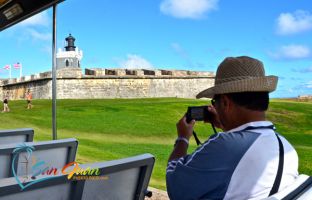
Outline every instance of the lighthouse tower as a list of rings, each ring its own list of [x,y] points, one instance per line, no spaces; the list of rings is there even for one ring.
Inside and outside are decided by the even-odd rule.
[[[66,45],[64,49],[59,48],[56,57],[57,62],[56,60],[57,69],[68,68],[80,68],[80,65],[83,54],[83,52],[76,47],[74,43],[75,42],[75,38],[70,34],[69,35],[66,39],[65,37],[66,43]]]

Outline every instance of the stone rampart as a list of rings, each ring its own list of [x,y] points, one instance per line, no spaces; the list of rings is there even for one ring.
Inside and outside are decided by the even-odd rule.
[[[200,72],[180,70],[152,70],[112,69],[105,69],[101,68],[91,69],[86,69],[83,75],[80,68],[67,68],[57,70],[57,99],[90,99],[113,98],[142,98],[165,97],[194,98],[197,93],[213,85],[214,83],[214,74],[211,72]],[[2,97],[7,92],[9,92],[10,99],[21,99],[25,98],[25,92],[29,89],[32,91],[34,99],[51,99],[52,95],[51,89],[52,87],[52,72],[45,72],[34,75],[27,76],[17,79],[6,79],[0,81],[0,93]]]
[[[299,95],[297,99],[299,101],[311,101],[312,99],[312,95]]]

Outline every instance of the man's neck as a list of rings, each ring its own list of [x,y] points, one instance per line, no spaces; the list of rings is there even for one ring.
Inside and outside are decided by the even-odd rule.
[[[233,119],[231,121],[232,123],[227,126],[225,131],[227,131],[235,128],[247,123],[251,122],[260,121],[264,121],[266,120],[265,113],[264,111],[253,111],[248,109],[242,108],[240,108],[236,115],[233,115]]]

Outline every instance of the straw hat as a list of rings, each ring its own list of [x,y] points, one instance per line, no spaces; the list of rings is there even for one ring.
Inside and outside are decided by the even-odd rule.
[[[262,62],[256,59],[250,57],[244,56],[239,57],[229,57],[224,60],[219,66],[216,74],[215,83],[214,87],[209,88],[197,94],[196,98],[200,98],[204,97],[211,98],[216,94],[222,94],[244,92],[271,92],[275,90],[277,85],[278,77],[274,76],[265,76],[264,66]]]

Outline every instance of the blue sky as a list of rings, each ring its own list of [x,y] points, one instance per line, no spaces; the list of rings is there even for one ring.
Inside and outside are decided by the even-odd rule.
[[[277,91],[272,93],[271,97],[295,97],[302,94],[312,94],[312,3],[308,0],[297,1],[293,0],[258,1],[242,0],[229,1],[221,0],[92,0],[85,1],[78,0],[68,0],[58,5],[58,14],[57,19],[58,27],[57,42],[58,48],[64,47],[64,39],[70,32],[76,39],[76,46],[83,50],[82,68],[99,67],[114,68],[118,67],[139,68],[183,69],[205,71],[216,71],[218,65],[226,56],[234,56],[247,55],[262,60],[265,66],[267,75],[276,75],[280,77]],[[52,10],[50,9],[31,18],[0,33],[0,66],[21,62],[23,66],[23,74],[27,75],[51,70],[51,56]],[[8,72],[2,69],[0,73],[1,78],[8,78]],[[12,70],[12,77],[19,77],[19,70]]]

